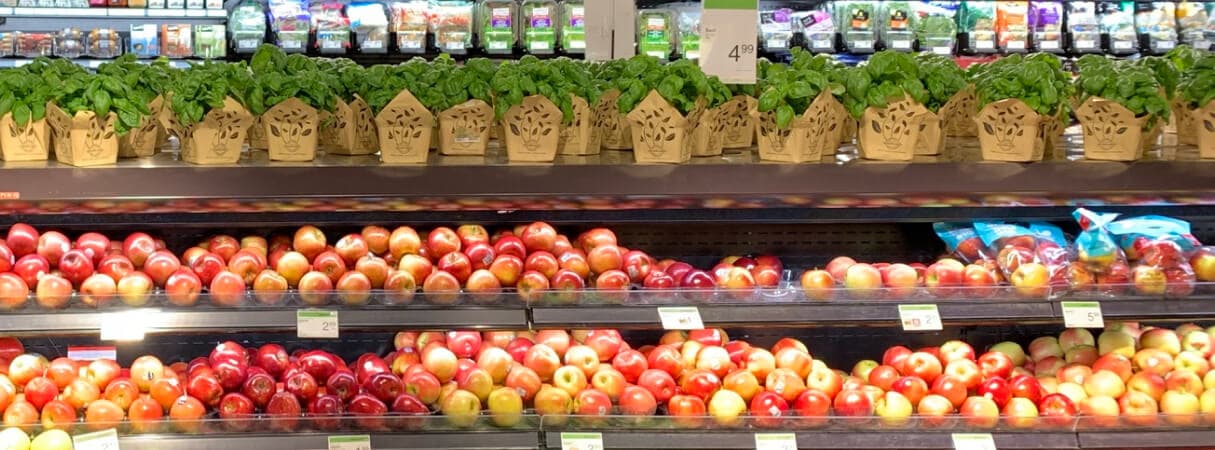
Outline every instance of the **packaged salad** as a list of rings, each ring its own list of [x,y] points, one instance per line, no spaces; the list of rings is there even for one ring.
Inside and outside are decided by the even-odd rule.
[[[997,3],[996,32],[998,43],[998,47],[1006,53],[1023,53],[1028,49],[1029,28],[1028,18],[1029,8],[1029,1],[1002,1]]]
[[[306,45],[309,40],[311,25],[311,16],[306,3],[299,0],[269,0],[271,23],[271,29],[275,34],[277,45],[285,52],[302,53],[306,51]]]
[[[216,59],[226,57],[227,44],[225,38],[225,25],[217,24],[200,24],[194,26],[194,36],[193,40],[194,48],[194,57],[204,59]]]
[[[639,53],[645,55],[656,57],[660,59],[668,59],[676,46],[674,12],[667,9],[648,9],[638,11],[637,25]]]
[[[441,52],[452,54],[466,54],[471,46],[474,33],[474,6],[470,1],[456,0],[441,0],[430,5],[431,17],[430,31],[434,36],[436,45]]]
[[[569,53],[578,54],[585,53],[586,45],[586,36],[585,5],[583,0],[566,0],[561,3],[560,30],[562,48],[565,53]]]
[[[557,45],[559,4],[554,0],[524,0],[521,7],[523,38],[524,46],[527,52],[533,54],[553,54]]]
[[[760,43],[763,49],[769,52],[781,52],[786,51],[791,47],[793,34],[792,17],[793,10],[786,8],[762,8],[759,12],[759,24],[758,28]]]
[[[266,11],[262,3],[256,0],[244,0],[235,6],[229,16],[228,25],[236,53],[253,53],[264,41],[267,27],[266,18]]]
[[[1096,2],[1090,2],[1077,1],[1064,3],[1066,11],[1067,32],[1070,34],[1071,50],[1077,53],[1101,53],[1101,33],[1096,11]]]
[[[1063,3],[1055,1],[1032,1],[1030,5],[1029,25],[1032,32],[1032,41],[1034,49],[1041,52],[1058,53],[1064,53],[1063,42]]]
[[[955,41],[958,32],[956,18],[960,2],[952,1],[923,1],[912,4],[915,11],[915,35],[920,45],[920,50],[945,55],[952,55]]]
[[[1137,53],[1139,45],[1135,25],[1134,2],[1112,2],[1105,1],[1097,3],[1097,11],[1102,33],[1108,36],[1110,42],[1107,52],[1116,55]]]
[[[879,38],[888,49],[899,51],[912,51],[914,38],[914,22],[916,15],[911,8],[911,3],[903,1],[887,1],[882,3],[881,16],[882,20],[879,24]]]
[[[966,34],[965,46],[969,53],[993,53],[997,52],[996,41],[996,13],[995,2],[989,1],[964,1],[959,10],[959,27],[961,32]]]
[[[844,44],[848,51],[852,53],[873,53],[878,34],[879,23],[879,2],[871,1],[844,1],[835,3],[837,23],[841,25]]]
[[[313,2],[308,9],[311,15],[312,27],[316,34],[315,47],[319,49],[322,53],[339,54],[345,53],[350,46],[350,23],[348,19],[343,13],[344,4],[336,1],[320,0]]]
[[[478,7],[479,26],[478,30],[480,46],[483,51],[490,54],[512,54],[516,41],[519,12],[516,3],[512,0],[482,0]]]
[[[405,0],[403,1],[395,1],[389,4],[390,22],[390,29],[396,35],[397,50],[402,53],[425,53],[430,20],[428,0]]]
[[[1175,4],[1171,2],[1152,2],[1148,3],[1135,3],[1135,25],[1137,32],[1140,36],[1147,35],[1148,49],[1151,53],[1162,54],[1175,47],[1178,37],[1177,33]]]
[[[836,31],[835,22],[831,13],[827,8],[815,10],[794,12],[792,19],[796,33],[800,33],[806,47],[815,53],[834,53],[836,49],[835,37]]]
[[[1195,48],[1205,50],[1210,48],[1210,42],[1206,34],[1206,29],[1210,18],[1203,2],[1183,1],[1177,3],[1176,8],[1179,41]]]
[[[363,53],[386,53],[389,45],[388,20],[383,4],[378,2],[356,2],[348,5],[346,11],[359,51]]]
[[[676,15],[678,33],[677,38],[677,52],[683,59],[700,59],[700,38],[701,4],[688,2],[668,6]]]

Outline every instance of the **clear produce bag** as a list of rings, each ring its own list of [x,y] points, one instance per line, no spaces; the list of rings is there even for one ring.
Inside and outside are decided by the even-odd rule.
[[[836,49],[835,37],[836,31],[835,21],[830,11],[826,9],[794,12],[793,21],[796,32],[801,34],[806,47],[814,53],[834,53]]]
[[[271,23],[271,30],[275,33],[277,45],[285,52],[292,53],[305,53],[311,29],[311,17],[306,4],[298,0],[269,0]]]
[[[1206,50],[1210,48],[1211,43],[1206,34],[1206,29],[1209,19],[1208,12],[1204,2],[1183,1],[1176,4],[1176,13],[1178,29],[1178,34],[1180,42],[1198,49]]]
[[[1152,2],[1148,3],[1135,3],[1135,26],[1138,34],[1147,36],[1149,49],[1152,53],[1162,54],[1175,47],[1178,39],[1175,3],[1170,2]]]
[[[769,52],[786,52],[791,46],[793,34],[792,21],[792,10],[787,8],[762,9],[759,14],[759,25],[758,30],[760,34],[759,39],[763,49]]]
[[[1032,31],[1033,46],[1038,52],[1061,53],[1065,51],[1063,44],[1063,24],[1064,18],[1063,3],[1054,1],[1035,1],[1030,4],[1029,26]]]
[[[315,47],[322,53],[335,54],[344,54],[350,46],[350,35],[351,31],[349,19],[343,13],[343,4],[339,2],[327,1],[315,1],[309,7],[311,18],[312,28],[316,35]]]
[[[520,8],[520,14],[523,20],[522,29],[524,47],[527,52],[533,54],[551,54],[555,51],[558,33],[558,20],[559,4],[554,0],[525,0]]]
[[[422,53],[426,51],[429,26],[431,20],[427,0],[415,0],[413,1],[399,1],[389,4],[391,28],[396,37],[397,50],[401,53]]]
[[[237,53],[253,53],[264,41],[267,28],[266,17],[266,11],[260,2],[247,0],[238,4],[229,15],[228,28],[231,32],[231,38]]]
[[[1135,25],[1134,2],[1114,2],[1104,1],[1097,3],[1097,10],[1102,33],[1108,35],[1110,42],[1108,52],[1117,55],[1138,53],[1138,40]]]
[[[518,19],[519,14],[516,3],[511,0],[483,0],[479,5],[478,11],[479,19],[479,39],[481,50],[491,54],[512,54],[516,42]]]
[[[665,60],[671,56],[672,49],[676,48],[676,34],[677,26],[674,20],[675,15],[673,11],[664,9],[653,9],[638,11],[638,26],[637,24],[639,53]]]
[[[678,53],[685,59],[699,59],[701,54],[700,49],[700,35],[701,9],[699,4],[685,3],[671,7],[677,12],[678,32]]]
[[[1073,52],[1082,53],[1101,53],[1101,35],[1100,26],[1096,12],[1096,2],[1074,1],[1065,3],[1067,28],[1071,38],[1071,48]]]
[[[865,1],[857,1],[855,2],[836,2],[836,15],[838,26],[842,31],[844,43],[848,51],[852,53],[873,53],[878,34],[879,2]]]
[[[983,54],[993,53],[997,52],[996,41],[996,13],[995,2],[989,1],[965,1],[959,9],[959,28],[961,32],[966,34],[967,39],[966,46],[969,52]]]
[[[913,51],[915,21],[917,17],[911,6],[911,2],[895,1],[883,2],[881,14],[880,31],[880,39],[884,44],[886,48],[898,51]]]
[[[937,1],[929,2],[922,1],[913,3],[913,8],[915,12],[915,35],[920,45],[920,50],[945,55],[952,55],[958,30],[956,19],[960,2],[941,2]]]
[[[988,222],[977,222],[973,226],[987,249],[988,254],[995,255],[996,264],[1006,280],[1014,281],[1019,278],[1031,275],[1039,268],[1030,265],[1036,263],[1042,265],[1050,282],[1055,284],[1066,283],[1066,272],[1068,267],[1066,255],[1067,243],[1061,232],[1047,229],[1048,225],[1038,224],[1027,227],[1022,225]],[[1039,228],[1036,233],[1033,227]]]
[[[943,241],[949,254],[965,263],[974,263],[984,260],[994,260],[994,254],[990,254],[982,239],[970,224],[949,223],[939,222],[934,224],[934,231]]]
[[[1023,53],[1028,51],[1030,33],[1029,20],[1029,1],[1003,1],[997,3],[996,27],[997,45],[1004,53]]]
[[[571,54],[581,54],[586,52],[586,28],[585,5],[583,0],[568,0],[561,3],[561,14],[559,32],[561,39],[563,52]]]
[[[431,12],[430,32],[434,35],[436,44],[441,52],[452,54],[466,54],[472,45],[474,32],[473,27],[474,8],[472,2],[458,1],[442,1],[432,5]]]
[[[1192,292],[1196,278],[1189,260],[1190,255],[1197,251],[1201,245],[1191,233],[1189,223],[1178,219],[1161,216],[1142,216],[1115,221],[1109,225],[1110,232],[1118,241],[1119,245],[1131,263],[1131,280],[1136,292],[1142,295],[1161,295],[1184,296]]]

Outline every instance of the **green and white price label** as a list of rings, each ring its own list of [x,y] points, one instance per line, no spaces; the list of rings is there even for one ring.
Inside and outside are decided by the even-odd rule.
[[[352,435],[348,436],[328,436],[328,450],[372,450],[370,435]]]
[[[1062,312],[1064,317],[1065,327],[1070,328],[1104,328],[1104,324],[1102,312],[1099,302],[1070,301],[1061,303]]]
[[[120,450],[118,435],[115,429],[110,429],[77,435],[72,438],[73,442],[73,448],[76,450]]]
[[[697,307],[659,307],[657,310],[664,329],[669,330],[698,330],[705,328]]]
[[[952,439],[955,450],[997,450],[992,435],[985,433],[954,433]]]
[[[905,331],[941,331],[943,327],[937,305],[933,304],[903,304],[898,306],[900,321]]]
[[[297,327],[298,337],[305,338],[335,339],[339,337],[339,320],[337,311],[312,309],[302,309],[297,311]]]
[[[576,433],[564,432],[560,434],[561,442],[560,450],[605,450],[603,443],[601,433]]]
[[[755,450],[797,450],[798,448],[795,434],[791,433],[758,433],[754,435],[755,441]]]
[[[700,23],[701,30],[699,63],[706,75],[717,75],[724,83],[737,84],[754,84],[756,80],[757,38],[757,0],[703,0],[703,10]]]

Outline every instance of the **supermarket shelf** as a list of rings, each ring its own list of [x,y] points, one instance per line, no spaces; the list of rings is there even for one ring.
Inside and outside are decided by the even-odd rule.
[[[768,432],[790,432],[785,429],[770,430],[759,429],[748,432],[736,431],[693,430],[681,431],[602,431],[604,448],[619,449],[694,449],[715,450],[756,448],[754,434]],[[869,431],[807,431],[795,432],[799,449],[847,449],[851,450],[906,449],[954,449],[950,433],[904,430],[891,432]],[[1076,434],[1068,432],[1039,432],[1024,432],[992,433],[997,449],[1078,449]],[[561,448],[561,432],[545,431],[545,440],[548,448]]]
[[[1078,433],[1079,444],[1081,448],[1090,449],[1132,449],[1155,448],[1209,448],[1215,441],[1215,430],[1201,430],[1140,431],[1104,430]]]
[[[271,163],[264,152],[253,152],[236,167],[199,167],[180,162],[173,153],[120,162],[111,167],[76,168],[48,162],[0,164],[0,209],[9,218],[52,223],[57,213],[112,215],[90,219],[90,223],[181,223],[201,220],[213,223],[317,221],[417,220],[463,213],[466,220],[525,219],[543,216],[552,221],[716,221],[819,222],[973,220],[977,218],[1066,219],[1077,203],[1128,214],[1160,213],[1183,217],[1215,216],[1215,161],[1182,160],[1127,163],[1097,162],[1051,162],[1035,164],[964,162],[887,163],[852,160],[827,164],[765,164],[748,152],[700,160],[684,165],[635,165],[629,152],[607,151],[595,157],[566,157],[551,165],[508,165],[498,148],[485,157],[434,157],[428,166],[386,166],[371,157],[324,156],[310,163]],[[335,217],[318,217],[317,212],[343,212]],[[317,179],[340,179],[342,183],[316,183]]]
[[[212,450],[222,448],[272,450],[328,450],[327,438],[330,434],[286,433],[270,435],[238,435],[200,436],[178,435],[130,436],[120,438],[120,447],[125,450],[159,450],[170,448],[177,450]],[[403,433],[371,433],[371,448],[378,450],[483,450],[495,449],[510,450],[537,449],[537,431],[517,431],[505,432],[492,431],[488,432],[431,432],[411,434]],[[333,435],[346,435],[367,434],[357,432],[333,433]]]
[[[218,18],[227,18],[227,11],[223,9],[186,9],[182,8],[172,9],[121,8],[58,8],[36,7],[5,7],[0,9],[0,16],[10,18],[48,17],[55,18],[146,18],[171,19]]]
[[[0,59],[0,68],[11,68],[20,67],[30,63],[34,60],[27,58],[17,58],[15,59]],[[71,59],[69,60],[83,67],[95,69],[99,67],[103,64],[111,61],[106,59]],[[169,66],[177,68],[188,68],[193,63],[201,63],[201,60],[169,60]],[[155,60],[138,60],[139,63],[151,64]]]
[[[1102,315],[1108,319],[1121,319],[1150,320],[1173,319],[1177,320],[1190,319],[1209,319],[1215,316],[1215,299],[1208,297],[1201,298],[1127,300],[1110,300],[1101,302]]]

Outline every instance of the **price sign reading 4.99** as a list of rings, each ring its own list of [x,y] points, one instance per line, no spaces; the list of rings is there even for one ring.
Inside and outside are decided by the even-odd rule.
[[[701,56],[699,60],[701,67],[707,75],[717,75],[724,83],[739,84],[754,84],[756,80],[757,34],[757,0],[703,0],[703,10],[701,20],[701,37],[700,42]]]
[[[120,450],[117,431],[113,428],[105,430],[77,435],[72,438],[73,442],[73,448],[77,450]]]

